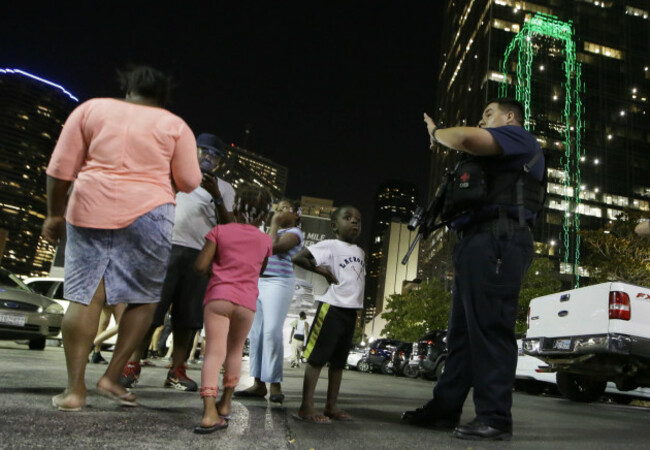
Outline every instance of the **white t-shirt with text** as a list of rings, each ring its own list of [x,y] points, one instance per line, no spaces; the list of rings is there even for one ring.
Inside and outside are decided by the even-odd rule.
[[[365,255],[362,249],[356,245],[335,239],[327,239],[308,247],[315,260],[317,266],[327,266],[340,283],[330,285],[320,301],[343,308],[358,309],[363,309],[363,300],[365,280]]]

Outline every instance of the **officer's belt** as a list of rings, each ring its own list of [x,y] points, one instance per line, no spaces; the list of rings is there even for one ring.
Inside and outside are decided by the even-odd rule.
[[[469,235],[480,232],[484,232],[488,231],[493,232],[495,236],[500,236],[508,234],[509,232],[520,231],[524,230],[530,232],[531,228],[528,224],[520,225],[519,221],[511,218],[498,218],[478,223],[473,223],[466,226],[461,229],[456,231],[459,239],[463,239]]]

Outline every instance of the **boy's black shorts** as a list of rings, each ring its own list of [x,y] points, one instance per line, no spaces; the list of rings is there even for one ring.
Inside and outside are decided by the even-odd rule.
[[[167,312],[171,306],[172,327],[177,328],[183,328],[199,330],[203,327],[203,302],[209,279],[203,275],[199,274],[194,265],[200,250],[173,244],[171,251],[166,276],[162,287],[161,300],[158,304],[154,316],[152,325],[156,327],[162,325]]]
[[[357,317],[357,309],[342,308],[325,303],[319,302],[315,317],[310,329],[303,356],[313,366],[321,367],[329,362],[331,368],[338,369],[344,369],[348,355],[352,347],[352,343]]]

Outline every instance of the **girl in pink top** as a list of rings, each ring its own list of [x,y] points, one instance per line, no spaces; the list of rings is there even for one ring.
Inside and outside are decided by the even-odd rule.
[[[246,185],[237,190],[233,212],[235,222],[216,226],[206,236],[206,242],[196,261],[196,270],[211,276],[204,300],[204,317],[206,333],[206,348],[204,364],[202,370],[202,386],[200,392],[204,405],[202,423],[194,429],[195,433],[206,434],[227,427],[230,416],[232,395],[239,381],[242,350],[253,321],[258,293],[258,280],[266,265],[268,257],[272,255],[272,241],[269,235],[265,234],[258,229],[270,210],[272,199],[267,190],[251,185]],[[223,393],[219,402],[215,404],[220,369],[224,362]]]

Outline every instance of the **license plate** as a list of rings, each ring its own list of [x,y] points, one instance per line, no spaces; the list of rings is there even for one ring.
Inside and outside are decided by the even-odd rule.
[[[571,339],[559,339],[554,342],[553,348],[554,346],[554,349],[563,350],[569,350],[571,347]]]
[[[25,326],[26,318],[24,315],[8,314],[0,314],[0,324],[4,324],[16,326]]]

